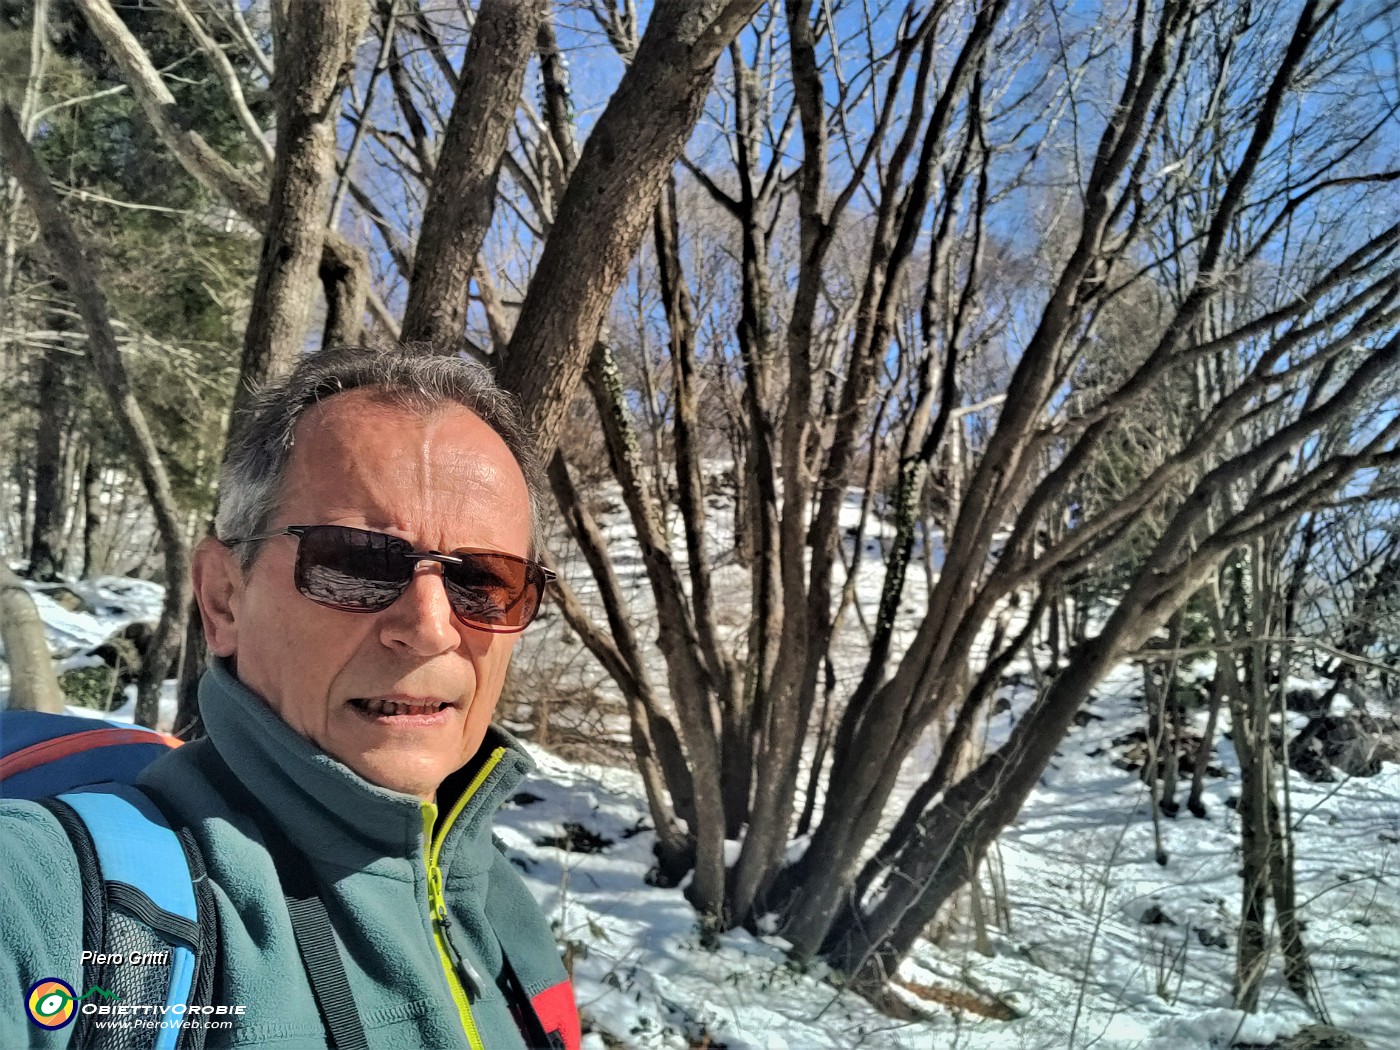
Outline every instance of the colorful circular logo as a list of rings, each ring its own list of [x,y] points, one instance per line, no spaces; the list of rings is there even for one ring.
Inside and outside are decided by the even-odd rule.
[[[75,1004],[76,996],[73,988],[63,980],[55,978],[44,978],[34,983],[29,989],[27,997],[27,1008],[30,1019],[38,1026],[45,1029],[59,1029],[72,1022],[76,1011]]]

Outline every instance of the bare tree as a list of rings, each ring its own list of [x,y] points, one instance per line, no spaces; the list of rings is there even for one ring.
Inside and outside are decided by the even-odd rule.
[[[557,448],[549,478],[596,600],[563,581],[560,611],[624,696],[666,881],[693,871],[689,894],[708,930],[775,917],[799,957],[821,953],[870,991],[963,884],[1032,789],[1091,689],[1123,657],[1139,652],[1245,551],[1395,463],[1398,418],[1385,387],[1397,362],[1397,163],[1385,144],[1396,110],[1374,79],[1375,15],[1313,0],[1288,11],[1171,0],[1079,13],[1072,21],[1046,0],[912,0],[891,6],[805,0],[657,0],[643,28],[632,4],[482,3],[473,16],[404,1],[380,5],[368,46],[355,50],[360,5],[334,4],[304,28],[277,23],[266,40],[240,22],[218,44],[202,10],[174,9],[231,89],[239,77],[270,77],[280,107],[271,174],[232,166],[192,128],[138,40],[106,0],[79,3],[162,142],[292,267],[264,257],[244,379],[281,368],[303,339],[313,264],[319,267],[331,340],[359,329],[358,287],[379,330],[399,331],[391,303],[405,302],[403,333],[492,359],[552,449],[566,425],[584,431],[617,483],[646,576],[646,620],[633,611],[585,488],[579,447]],[[1002,749],[979,755],[973,730],[1010,663],[1045,636],[1055,653],[1042,693]],[[581,23],[611,43],[623,71],[583,136],[564,60]],[[929,729],[948,725],[934,769],[888,834],[883,829],[898,774]],[[713,496],[730,484],[736,500],[734,542],[717,549]],[[239,118],[259,158],[269,155],[256,121]],[[1216,706],[1249,701],[1226,676]],[[1280,916],[1290,907],[1287,886],[1268,883]],[[329,73],[353,53],[361,64],[342,81]],[[1090,618],[1087,580],[1103,582]],[[359,239],[373,242],[368,281]]]
[[[1265,30],[1239,12],[1169,2],[1139,5],[1125,24],[1104,19],[1065,39],[1043,7],[971,4],[958,36],[940,32],[954,5],[909,6],[851,36],[817,4],[764,12],[729,50],[712,119],[685,162],[693,184],[730,222],[731,296],[710,320],[683,289],[691,283],[677,246],[714,232],[690,227],[679,182],[656,215],[657,299],[671,364],[664,437],[640,434],[610,348],[595,348],[589,386],[648,573],[669,689],[656,706],[676,714],[693,789],[697,873],[691,898],[722,925],[778,911],[794,947],[876,980],[967,877],[1028,794],[1094,683],[1125,654],[1139,650],[1237,550],[1271,524],[1305,513],[1395,454],[1393,425],[1357,429],[1327,458],[1279,475],[1278,458],[1378,398],[1394,359],[1396,229],[1392,219],[1345,229],[1300,217],[1364,194],[1371,202],[1396,175],[1364,145],[1394,115],[1378,93],[1347,118],[1347,132],[1277,148],[1285,111],[1327,72],[1362,76],[1365,31],[1318,3]],[[799,861],[788,865],[804,750],[850,598],[841,511],[857,478],[874,478],[882,443],[896,465],[884,505],[895,527],[869,646],[841,703],[814,833]],[[745,480],[740,534],[751,540],[745,624],[729,633],[716,620],[704,511],[703,425],[693,412],[697,331],[729,325],[743,424],[734,473]],[[1067,622],[1062,595],[1109,564],[1125,564],[1105,628],[1091,633],[1082,614],[1046,692],[1006,746],[959,778],[957,758],[980,706],[1028,635],[1005,627],[1010,602]],[[872,869],[858,863],[878,828],[901,764],[926,728],[947,714],[961,728]],[[1049,154],[1064,176],[1059,195],[1045,198],[1038,255],[1021,258],[992,225]],[[926,611],[899,636],[917,537],[929,541],[927,495],[946,528]],[[573,608],[569,616],[629,696],[641,678]],[[1086,504],[1080,478],[1112,457],[1131,460],[1111,499]],[[1118,91],[1116,106],[1100,121],[1079,100],[1086,77]],[[1123,363],[1089,386],[1081,369],[1109,341]],[[1195,410],[1187,407],[1197,369],[1232,362]],[[600,591],[609,593],[606,552],[576,528]],[[1015,72],[1040,43],[1052,54],[1031,91]],[[514,169],[525,182],[544,149],[523,133]],[[877,35],[893,44],[846,76],[860,44]],[[738,864],[719,870],[720,842],[743,828]],[[1124,64],[1099,63],[1117,33],[1127,45]],[[801,133],[802,161],[794,167],[786,142]],[[1154,395],[1171,390],[1175,408],[1160,414]],[[767,88],[790,70],[791,96]],[[612,26],[609,38],[626,54],[627,33]]]
[[[165,564],[167,593],[163,611],[138,681],[137,719],[142,725],[155,726],[161,684],[179,652],[184,630],[184,614],[193,593],[189,579],[189,551],[182,521],[173,498],[169,478],[142,409],[134,393],[112,329],[107,303],[55,194],[8,104],[0,104],[0,154],[24,189],[56,271],[62,275],[87,330],[89,358],[112,407],[157,522]]]

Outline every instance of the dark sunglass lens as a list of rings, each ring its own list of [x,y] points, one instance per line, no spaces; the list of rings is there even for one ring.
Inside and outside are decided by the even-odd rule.
[[[461,563],[444,566],[444,575],[453,609],[464,622],[490,630],[520,629],[529,624],[538,609],[540,594],[529,563],[512,556],[460,551],[456,554],[463,559]]]
[[[347,610],[372,611],[386,608],[402,594],[412,575],[413,562],[404,556],[413,549],[405,540],[379,533],[339,526],[318,526],[307,529],[301,536],[296,569],[296,586],[305,596],[320,603]]]

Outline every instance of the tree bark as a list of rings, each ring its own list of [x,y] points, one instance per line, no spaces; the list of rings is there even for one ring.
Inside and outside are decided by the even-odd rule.
[[[342,249],[323,251],[318,271],[325,299],[326,311],[321,343],[323,347],[349,346],[359,342],[362,334],[364,314],[369,295],[369,279],[367,258],[363,248],[346,243]]]
[[[1272,758],[1268,732],[1267,703],[1262,699],[1266,684],[1260,680],[1258,658],[1246,662],[1246,687],[1231,692],[1232,742],[1240,764],[1241,793],[1238,807],[1241,845],[1241,905],[1233,991],[1235,1007],[1249,1013],[1256,1011],[1270,951],[1267,907],[1269,899],[1274,858],[1272,799]],[[1232,655],[1222,652],[1218,658],[1232,661]],[[1263,643],[1255,644],[1256,656]]]
[[[66,374],[70,354],[62,342],[55,342],[45,351],[38,386],[38,417],[33,478],[34,495],[28,576],[31,580],[52,581],[61,573],[64,560],[65,473],[64,469],[63,438],[69,424],[70,392]],[[66,321],[55,312],[49,319],[60,331],[66,327]]]
[[[198,684],[206,665],[207,651],[203,628],[202,616],[197,601],[192,601],[188,610],[185,636],[177,681],[176,714],[171,732],[182,740],[192,740],[204,735],[203,724],[198,705]]]
[[[61,210],[58,197],[24,136],[9,105],[0,105],[0,154],[21,184],[34,212],[46,246],[83,319],[87,333],[89,358],[113,409],[133,466],[141,480],[155,517],[165,560],[166,596],[164,608],[138,682],[137,722],[154,727],[157,718],[160,685],[180,646],[191,589],[188,552],[182,522],[172,494],[170,482],[141,407],[134,396],[110,321],[108,306],[74,232]]]
[[[501,375],[502,384],[519,395],[545,452],[551,451],[593,350],[605,312],[646,229],[667,174],[693,128],[711,84],[717,59],[758,8],[759,0],[658,0],[632,63],[584,145],[524,301]]]
[[[84,467],[83,485],[84,501],[83,542],[83,577],[89,578],[105,570],[105,565],[97,556],[97,539],[104,517],[101,500],[103,489],[101,478],[102,472],[95,444],[90,443]]]
[[[463,337],[468,305],[468,293],[477,256],[491,222],[496,194],[497,175],[521,92],[524,75],[546,7],[544,0],[483,0],[474,21],[454,105],[445,129],[421,226],[403,325],[403,339],[455,348]]]
[[[273,25],[278,63],[275,81],[277,120],[276,148],[259,265],[246,331],[233,419],[235,428],[253,390],[271,377],[289,370],[303,351],[319,265],[323,252],[335,157],[335,128],[346,69],[368,20],[368,6],[361,0],[325,0],[311,5],[283,2],[273,4]],[[329,295],[330,313],[340,331],[347,325],[346,304]]]
[[[178,162],[202,184],[219,195],[259,232],[266,232],[270,218],[268,188],[263,181],[231,165],[196,131],[189,127],[175,100],[140,43],[116,14],[109,0],[77,0],[86,21],[106,49],[158,137]],[[365,253],[331,229],[323,233],[322,283],[337,280],[337,275],[360,271],[360,283],[365,283]],[[368,15],[360,0],[329,0],[325,3],[298,5],[298,12],[316,14],[312,21],[323,27],[331,16],[319,9],[323,6],[340,9],[349,4]],[[394,327],[392,318],[377,297],[366,292],[367,303],[385,328]],[[342,325],[336,337],[352,343],[359,335],[359,319],[356,315],[353,326]],[[282,82],[286,67],[275,70],[274,82]],[[282,153],[282,127],[278,127],[278,153]],[[339,61],[347,62],[354,52],[347,50]],[[296,59],[304,64],[315,59],[308,55]],[[318,213],[324,227],[325,212]],[[261,61],[261,53],[254,49],[255,57]],[[333,125],[333,113],[327,115]]]
[[[0,638],[4,642],[5,660],[9,667],[10,689],[8,709],[63,713],[65,700],[57,681],[41,618],[32,597],[4,560],[0,558]]]

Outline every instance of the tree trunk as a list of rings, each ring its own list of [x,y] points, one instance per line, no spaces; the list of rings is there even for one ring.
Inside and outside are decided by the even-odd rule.
[[[649,580],[657,600],[658,640],[666,660],[668,683],[691,772],[691,786],[696,819],[690,830],[696,844],[695,875],[687,893],[708,931],[724,927],[724,813],[722,795],[722,756],[717,731],[716,680],[702,658],[700,641],[684,598],[684,588],[642,476],[639,442],[631,424],[616,363],[607,347],[600,344],[595,348],[588,379],[603,430],[614,475],[618,478],[638,539]]]
[[[1165,720],[1164,737],[1166,749],[1162,770],[1162,777],[1158,807],[1164,816],[1175,817],[1180,807],[1176,800],[1179,779],[1184,717],[1182,694],[1180,686],[1178,661],[1174,658],[1168,666],[1164,686]]]
[[[323,251],[318,273],[325,299],[326,313],[322,335],[322,347],[348,346],[358,343],[362,335],[364,314],[369,292],[369,280],[367,256],[362,248],[346,243],[341,250]]]
[[[1145,697],[1150,713],[1146,740],[1147,754],[1143,769],[1143,779],[1150,791],[1156,863],[1165,867],[1169,859],[1161,832],[1161,816],[1174,816],[1178,808],[1174,800],[1179,758],[1179,720],[1174,709],[1177,702],[1177,657],[1172,656],[1164,661],[1145,660],[1143,664]],[[1179,609],[1171,618],[1167,646],[1173,652],[1180,648],[1184,619]]]
[[[1043,696],[1014,729],[1006,744],[946,793],[941,803],[927,816],[915,842],[906,849],[877,905],[867,913],[850,903],[832,925],[822,949],[831,963],[863,982],[878,981],[903,956],[940,907],[966,883],[983,853],[1019,810],[1053,756],[1089,690],[1125,652],[1142,645],[1216,569],[1232,547],[1217,544],[1179,562],[1180,546],[1229,474],[1216,473],[1204,480],[1167,526],[1151,554],[1097,636],[1080,647]]]
[[[1287,685],[1290,675],[1291,647],[1286,641],[1281,648],[1279,663],[1279,677],[1274,693],[1280,734],[1275,755],[1273,734],[1265,736],[1282,785],[1282,807],[1276,797],[1271,798],[1272,835],[1274,862],[1271,873],[1271,889],[1278,926],[1285,980],[1291,990],[1305,1003],[1316,1006],[1325,1017],[1325,1010],[1319,997],[1314,996],[1314,981],[1308,950],[1303,937],[1303,922],[1296,901],[1295,845],[1292,833],[1292,816],[1288,738],[1289,714],[1286,704]],[[1285,625],[1293,622],[1287,608],[1288,598],[1284,595]],[[1267,555],[1271,561],[1281,561],[1282,551]]]
[[[33,599],[20,580],[0,558],[0,637],[3,641],[10,677],[9,709],[61,713],[64,709],[64,696],[58,684],[45,634],[44,627]]]
[[[1270,893],[1273,846],[1270,833],[1274,823],[1270,816],[1271,794],[1267,710],[1260,726],[1257,700],[1265,685],[1251,672],[1246,689],[1231,692],[1232,740],[1240,764],[1241,792],[1238,809],[1240,819],[1242,892],[1234,987],[1235,1008],[1251,1013],[1257,1010],[1261,986],[1268,964],[1269,946],[1267,905]],[[1228,653],[1220,652],[1219,659],[1232,660]]]
[[[1314,994],[1314,983],[1309,954],[1303,935],[1303,922],[1296,898],[1295,857],[1291,832],[1281,819],[1277,805],[1272,808],[1275,824],[1273,831],[1277,861],[1272,870],[1271,888],[1280,936],[1280,950],[1283,956],[1285,980],[1291,991],[1306,1003],[1316,1005],[1318,1001]]]
[[[401,337],[456,349],[463,337],[468,305],[468,293],[477,256],[491,222],[496,195],[497,175],[520,96],[524,75],[546,7],[544,0],[482,0],[474,22],[452,112],[444,132],[416,249]]]
[[[17,503],[17,528],[15,532],[15,542],[22,557],[29,559],[28,543],[32,537],[33,473],[22,449],[16,448],[14,452],[11,473],[12,482],[18,494]]]
[[[1207,810],[1203,800],[1204,783],[1217,732],[1219,712],[1226,697],[1239,684],[1230,682],[1228,675],[1233,664],[1222,659],[1217,659],[1208,702],[1207,722],[1195,755],[1191,785],[1187,805],[1190,812],[1197,818],[1206,818]]]
[[[198,685],[206,664],[207,652],[203,629],[202,618],[197,602],[192,600],[187,615],[187,621],[177,684],[177,708],[172,733],[184,740],[196,739],[204,734],[198,703]]]
[[[1142,64],[1142,75],[1130,80],[1103,138],[1074,247],[1064,264],[1010,380],[1002,410],[949,535],[944,569],[932,593],[926,617],[893,679],[880,686],[880,675],[867,672],[847,709],[840,740],[862,739],[871,751],[883,754],[900,736],[943,712],[941,684],[949,659],[962,659],[973,638],[957,639],[969,622],[966,610],[991,591],[978,585],[997,533],[1036,458],[1031,438],[1036,420],[1055,387],[1061,355],[1082,314],[1082,284],[1102,259],[1111,211],[1109,188],[1127,168],[1151,100],[1170,66],[1169,58],[1185,7],[1164,10],[1162,24]],[[862,790],[845,806],[822,819],[833,831],[819,825],[814,847],[825,838],[836,839],[841,862],[829,863],[822,849],[815,852],[821,869],[794,908],[812,913],[795,915],[784,931],[799,949],[812,950],[822,939],[841,880],[850,869],[854,843],[841,831],[851,811],[878,807],[885,799],[878,791]],[[958,59],[978,65],[1003,5],[983,6]],[[828,486],[814,532],[838,514],[839,487]],[[858,763],[839,742],[832,778]],[[827,469],[840,465],[835,450],[847,448],[853,437],[838,432]],[[947,118],[947,87],[929,124],[933,127]],[[940,134],[929,133],[924,151],[945,147]],[[1037,530],[1021,529],[1020,544],[1033,544]],[[897,274],[892,271],[887,287],[897,286]],[[958,874],[953,889],[966,879]],[[881,319],[887,337],[889,320]],[[965,77],[972,68],[959,67]]]
[[[258,273],[247,324],[232,426],[237,427],[253,390],[269,378],[289,370],[304,349],[310,310],[314,301],[335,166],[335,132],[344,73],[369,17],[364,0],[323,0],[314,4],[290,4],[283,0],[272,5],[278,63],[275,80],[277,119],[276,149]],[[343,303],[329,312],[345,324]]]
[[[1142,665],[1145,699],[1149,712],[1145,743],[1146,750],[1140,778],[1149,791],[1150,811],[1152,823],[1155,861],[1158,865],[1164,866],[1169,862],[1161,831],[1161,773],[1163,766],[1162,750],[1165,736],[1164,699],[1167,687],[1162,678],[1163,669],[1150,660],[1145,660]]]
[[[527,292],[501,376],[502,384],[520,396],[545,453],[551,451],[591,356],[605,312],[650,221],[666,177],[689,136],[708,93],[718,57],[758,9],[760,0],[658,0],[629,68],[586,141],[555,216],[555,222]]]
[[[824,675],[822,709],[819,716],[817,738],[811,766],[808,774],[802,810],[794,831],[797,837],[806,837],[810,832],[821,782],[821,776],[833,734],[833,704],[836,688],[836,677],[829,653],[824,660]]]
[[[96,547],[98,534],[101,529],[104,513],[102,506],[102,472],[96,446],[90,444],[84,468],[83,485],[84,516],[83,523],[83,578],[90,578],[105,571],[105,564],[98,559]]]
[[[87,330],[89,358],[113,409],[133,465],[141,479],[156,521],[165,561],[166,601],[138,683],[137,721],[148,726],[156,725],[160,684],[179,649],[183,633],[185,612],[190,598],[189,555],[169,479],[141,407],[135,397],[110,322],[106,301],[56,195],[8,105],[0,105],[0,153],[24,189],[56,268],[66,282]]]
[[[832,927],[822,951],[830,965],[854,976],[861,985],[878,985],[941,907],[969,880],[982,854],[1018,811],[1047,764],[1092,685],[1109,669],[1117,655],[1119,632],[1127,632],[1132,615],[1121,605],[1100,636],[1084,646],[1017,726],[1007,743],[948,791],[941,803],[926,817],[920,832],[887,882],[887,890],[875,908],[865,915],[848,906]]]
[[[654,821],[663,872],[678,879],[684,875],[681,858],[689,855],[685,870],[693,863],[694,846],[685,842],[696,826],[692,780],[675,727],[661,709],[648,676],[635,630],[625,614],[625,602],[617,576],[605,555],[606,539],[575,488],[565,456],[557,450],[548,467],[549,480],[567,525],[594,574],[611,632],[611,639],[589,619],[570,588],[559,586],[555,595],[566,620],[609,673],[628,700],[633,746]],[[691,829],[688,833],[676,825],[677,816]]]
[[[30,579],[47,582],[56,579],[63,567],[64,559],[65,478],[63,448],[63,439],[69,423],[70,392],[66,375],[69,352],[60,342],[55,342],[44,354],[38,389],[38,423],[34,469],[34,498],[28,575]],[[57,313],[52,313],[48,321],[61,331],[67,324]]]
[[[862,900],[877,877],[893,863],[914,840],[920,828],[920,819],[933,799],[957,779],[978,722],[1012,660],[1025,648],[1043,614],[1049,592],[1042,587],[1022,629],[1005,649],[1001,645],[1009,622],[1010,609],[1005,610],[997,622],[988,651],[996,654],[988,663],[963,701],[942,746],[934,768],[927,779],[916,789],[886,840],[861,870],[856,882],[855,900]]]

